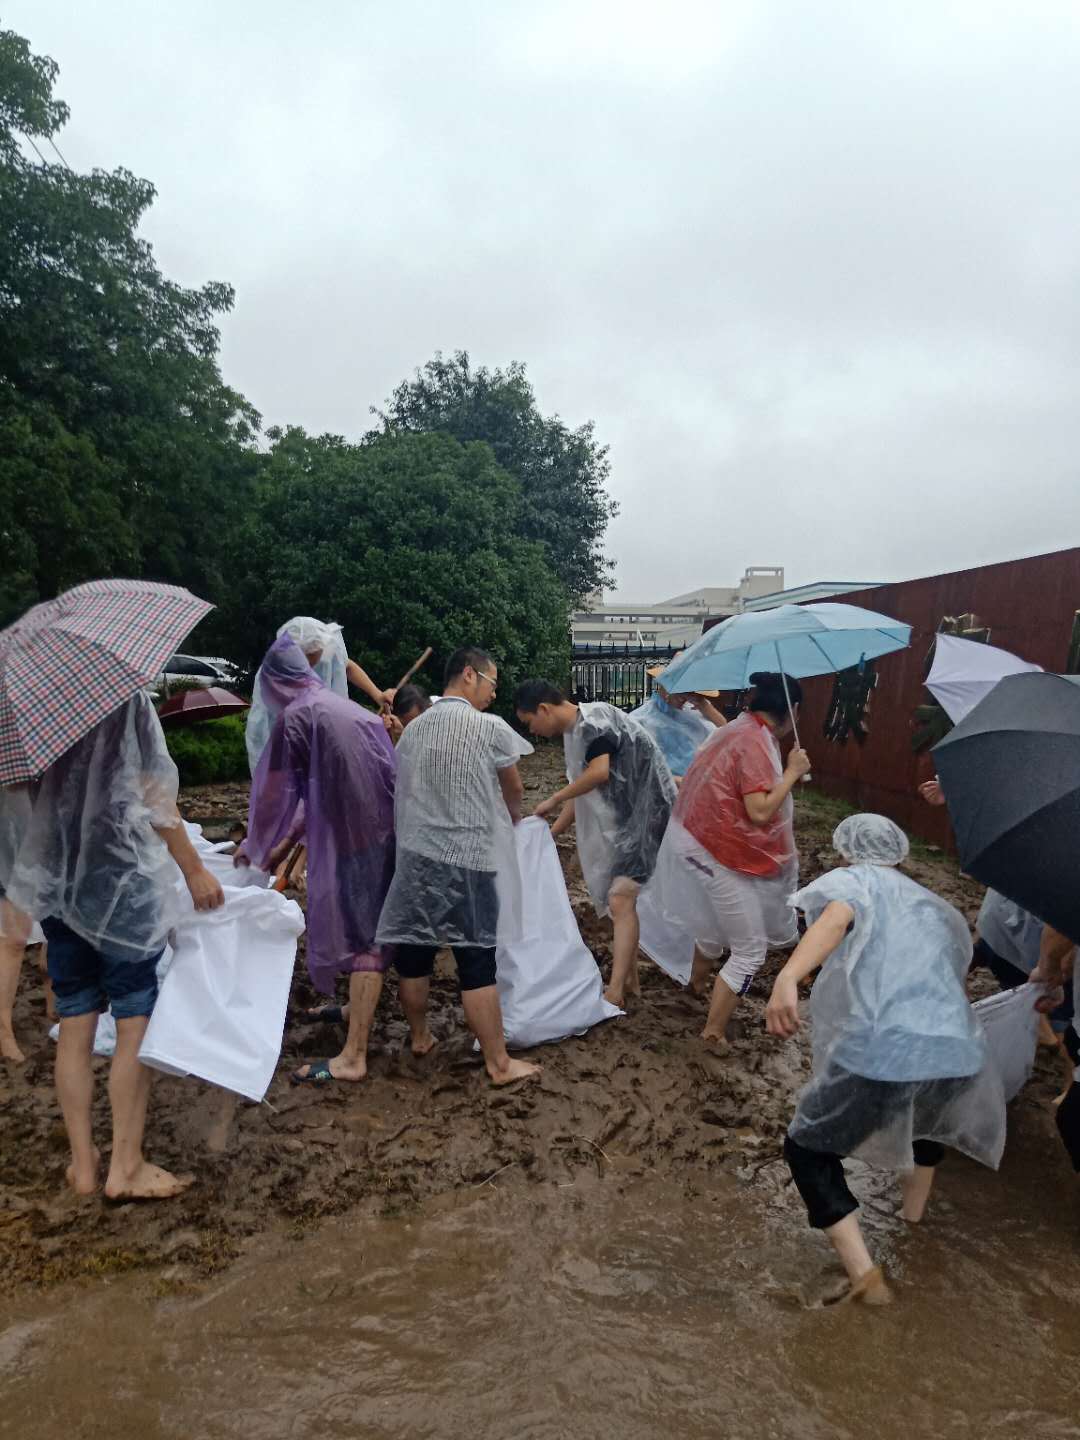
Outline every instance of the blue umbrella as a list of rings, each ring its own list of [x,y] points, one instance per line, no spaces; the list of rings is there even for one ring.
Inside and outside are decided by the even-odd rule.
[[[668,693],[676,694],[711,689],[730,691],[747,688],[752,674],[761,671],[779,672],[782,676],[798,678],[833,673],[908,647],[911,636],[911,626],[872,611],[840,602],[809,605],[781,605],[772,609],[735,615],[702,635],[668,667],[658,681]]]

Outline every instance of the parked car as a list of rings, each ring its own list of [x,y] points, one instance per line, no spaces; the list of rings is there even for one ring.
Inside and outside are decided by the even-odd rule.
[[[204,688],[214,686],[233,687],[243,680],[243,672],[225,659],[178,654],[171,656],[162,673],[156,678],[151,692],[156,696],[168,694],[171,688],[179,682]]]

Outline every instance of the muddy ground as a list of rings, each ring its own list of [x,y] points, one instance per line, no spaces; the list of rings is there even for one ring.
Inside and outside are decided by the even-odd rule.
[[[206,1143],[220,1112],[222,1093],[198,1082],[161,1078],[155,1084],[147,1135],[147,1155],[173,1170],[195,1170],[199,1182],[181,1199],[156,1206],[74,1199],[64,1190],[65,1136],[51,1081],[53,1045],[48,1041],[41,979],[28,961],[16,1008],[16,1029],[29,1056],[25,1066],[0,1068],[0,1291],[143,1270],[155,1294],[183,1293],[257,1245],[270,1232],[302,1235],[343,1211],[386,1216],[404,1215],[433,1197],[484,1186],[495,1176],[538,1196],[586,1175],[617,1183],[621,1176],[753,1180],[760,1171],[784,1183],[773,1162],[810,1060],[804,1044],[783,1045],[764,1036],[760,1022],[780,956],[773,956],[750,993],[730,1055],[720,1059],[704,1054],[698,1039],[705,1008],[643,959],[643,997],[625,1018],[534,1054],[544,1067],[541,1083],[503,1092],[490,1088],[463,1027],[455,986],[446,968],[432,989],[432,1021],[441,1045],[423,1062],[411,1058],[392,973],[388,976],[373,1035],[370,1079],[363,1085],[314,1090],[289,1086],[288,1073],[305,1060],[336,1054],[342,1033],[333,1026],[289,1026],[277,1074],[263,1106],[239,1102],[219,1154]],[[841,810],[811,792],[798,796],[797,819],[803,878],[809,880],[833,863],[829,837]],[[181,809],[215,840],[246,812],[246,785],[185,791]],[[958,875],[954,861],[919,848],[907,869],[974,919],[982,889]],[[571,840],[559,844],[567,881],[584,936],[604,972],[610,962],[610,926],[591,913]],[[1017,1105],[1054,1145],[1047,1106],[1060,1073],[1045,1057]],[[526,803],[534,803],[558,784],[562,752],[549,747],[525,763]],[[296,1009],[315,1001],[300,952],[293,997]],[[97,1139],[107,1150],[108,1114],[103,1083],[96,1101]]]

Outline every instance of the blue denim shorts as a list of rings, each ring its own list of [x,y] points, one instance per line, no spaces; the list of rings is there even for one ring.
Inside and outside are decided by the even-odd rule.
[[[116,1019],[148,1017],[152,1012],[158,993],[156,967],[163,950],[144,958],[128,959],[97,949],[56,918],[48,918],[41,923],[47,942],[47,966],[54,993],[56,1010],[61,1019],[102,1012],[108,1006]]]

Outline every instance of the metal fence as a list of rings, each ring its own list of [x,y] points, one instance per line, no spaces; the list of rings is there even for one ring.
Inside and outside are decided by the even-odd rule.
[[[650,668],[668,664],[678,651],[672,647],[657,647],[595,644],[574,646],[572,661],[572,677],[573,697],[576,701],[603,701],[627,711],[634,709],[646,699],[652,688],[652,682],[647,673]]]

